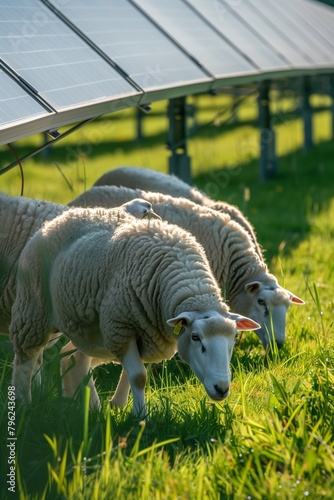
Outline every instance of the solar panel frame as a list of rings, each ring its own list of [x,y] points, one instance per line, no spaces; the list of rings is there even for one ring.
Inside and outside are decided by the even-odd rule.
[[[0,123],[0,146],[20,139],[32,135],[42,132],[57,130],[61,127],[94,118],[121,110],[138,106],[138,95],[133,98],[117,98],[112,101],[108,100],[90,104],[90,106],[71,108],[58,112],[47,113],[39,118],[31,118],[23,119],[14,123],[7,127],[3,127]]]

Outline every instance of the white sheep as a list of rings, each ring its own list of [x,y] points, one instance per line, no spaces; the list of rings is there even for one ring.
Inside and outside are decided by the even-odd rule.
[[[122,186],[130,188],[153,192],[157,192],[177,197],[184,197],[198,204],[229,215],[231,219],[237,222],[250,234],[258,254],[262,259],[262,250],[258,242],[253,226],[243,214],[238,207],[223,201],[217,201],[212,199],[198,189],[186,183],[174,175],[168,175],[157,171],[142,167],[121,167],[109,171],[104,174],[95,182],[93,186],[100,186],[107,185]]]
[[[18,259],[24,247],[31,237],[46,221],[51,220],[69,208],[66,206],[45,201],[21,197],[9,196],[0,194],[0,332],[7,333],[11,316],[11,309],[15,297],[16,289],[16,278]],[[137,198],[126,203],[119,209],[128,213],[137,218],[150,217],[156,218],[158,215],[154,213],[151,203],[142,199]]]
[[[166,195],[121,187],[111,186],[101,186],[92,188],[75,199],[69,205],[81,206],[79,205],[109,207],[116,206],[135,197],[141,196],[152,203],[155,211],[166,221],[178,225],[191,232],[203,246],[205,250],[215,276],[232,311],[235,311],[251,318],[262,326],[256,332],[266,350],[274,338],[279,346],[283,345],[286,335],[286,314],[290,304],[303,304],[304,302],[295,295],[278,284],[276,277],[270,274],[264,260],[257,251],[253,242],[245,230],[227,214],[217,212],[209,208],[201,206],[183,198],[176,198]]]
[[[257,323],[245,317],[231,314],[220,296],[220,290],[211,271],[204,251],[193,236],[176,226],[158,221],[120,220],[117,211],[112,217],[112,210],[94,209],[73,209],[48,222],[32,237],[21,254],[17,276],[17,290],[12,312],[10,332],[15,352],[13,380],[18,398],[29,400],[32,373],[42,350],[55,330],[64,331],[86,360],[94,358],[121,363],[125,372],[122,378],[123,389],[118,391],[123,398],[129,382],[133,393],[133,413],[142,415],[146,414],[144,389],[146,381],[144,362],[157,362],[172,357],[178,349],[181,358],[188,363],[203,384],[209,396],[218,401],[226,397],[230,389],[230,373],[229,364],[237,329],[245,330],[258,328]],[[96,391],[92,399],[98,402]]]
[[[0,199],[0,332],[8,335],[11,316],[11,309],[15,299],[18,261],[22,251],[26,244],[32,236],[46,221],[51,220],[68,209],[69,207],[49,202],[21,197],[8,196],[1,194]],[[119,216],[129,214],[137,218],[160,218],[153,210],[150,202],[137,198],[126,203],[118,209]],[[37,383],[41,383],[42,352],[35,368],[35,375]],[[48,347],[52,346],[58,339],[61,334],[57,333],[51,336]],[[67,385],[71,385],[71,378],[69,375]],[[64,380],[65,386],[67,379],[65,375]],[[76,356],[81,355],[77,352]]]

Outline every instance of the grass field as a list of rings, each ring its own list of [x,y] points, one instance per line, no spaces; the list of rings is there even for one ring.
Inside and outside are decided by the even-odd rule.
[[[314,116],[316,145],[310,152],[302,152],[302,125],[295,103],[289,99],[275,102],[275,124],[279,157],[279,177],[262,184],[258,179],[258,135],[255,101],[249,98],[238,110],[238,124],[228,118],[228,97],[207,97],[196,100],[199,110],[196,123],[192,125],[189,153],[193,157],[194,183],[212,196],[238,205],[254,225],[270,269],[282,284],[306,301],[305,307],[291,307],[288,313],[287,342],[281,350],[269,357],[265,355],[254,332],[242,334],[236,346],[232,360],[233,383],[230,396],[221,404],[210,402],[201,385],[179,358],[150,367],[146,393],[151,418],[145,423],[131,417],[131,403],[123,410],[110,410],[108,400],[117,383],[120,366],[97,367],[94,376],[104,406],[101,412],[88,413],[88,392],[83,388],[78,400],[67,400],[60,396],[59,347],[47,350],[42,388],[33,393],[33,403],[25,408],[17,408],[15,417],[16,495],[8,491],[7,477],[11,450],[6,446],[8,434],[8,388],[10,384],[12,353],[7,338],[0,343],[1,451],[1,498],[69,499],[272,499],[333,498],[334,484],[334,339],[333,335],[334,283],[334,145],[331,139],[329,112],[321,111]],[[54,147],[49,157],[40,156],[25,163],[25,195],[65,203],[88,187],[106,170],[122,164],[141,165],[166,171],[168,152],[165,146],[165,103],[158,103],[144,122],[145,141],[137,144],[132,112],[126,111],[93,124]],[[17,168],[0,178],[0,190],[16,196],[21,191],[20,176]],[[16,148],[20,155],[38,146],[41,136],[18,141]],[[12,161],[11,154],[2,148],[0,168]]]

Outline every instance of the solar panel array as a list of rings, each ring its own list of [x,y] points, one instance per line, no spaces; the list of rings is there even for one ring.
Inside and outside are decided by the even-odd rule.
[[[219,0],[97,0],[73,0],[69,1],[47,0],[0,0],[0,145],[37,132],[53,129],[120,109],[146,104],[153,101],[209,91],[224,86],[281,77],[334,71],[334,9],[311,0],[282,0],[278,3],[273,0],[245,0],[238,2]]]

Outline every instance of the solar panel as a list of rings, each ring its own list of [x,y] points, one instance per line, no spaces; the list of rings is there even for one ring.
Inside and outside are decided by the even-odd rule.
[[[95,0],[93,4],[90,0],[72,0],[63,4],[59,7],[62,13],[97,45],[143,89],[147,92],[158,89],[186,84],[194,84],[198,82],[207,82],[206,89],[208,89],[211,78],[207,75],[134,6],[125,0]]]
[[[151,101],[207,91],[223,84],[240,83],[246,79],[254,81],[283,74],[290,75],[311,69],[332,70],[334,63],[334,9],[311,0],[243,0],[238,2],[229,0],[71,0],[54,0],[54,6],[47,0],[0,0],[0,145],[25,136]]]
[[[17,83],[0,68],[0,129],[10,124],[27,119],[31,119],[48,115],[49,114],[35,99],[25,92],[21,86]]]
[[[216,78],[224,78],[243,74],[243,75],[257,72],[254,66],[237,50],[232,46],[221,36],[209,26],[207,22],[185,3],[180,0],[164,0],[157,2],[154,0],[134,0],[134,3],[142,9],[166,32]]]
[[[329,62],[333,61],[333,49],[328,46],[327,42],[321,39],[322,37],[315,31],[313,26],[306,22],[293,7],[292,2],[282,0],[282,4],[280,5],[280,9],[281,15],[291,23],[292,18],[294,21],[295,29],[299,31],[303,35],[304,39],[308,45],[313,45],[318,51],[321,55],[323,62]],[[275,1],[269,0],[270,6],[275,5],[276,10],[277,8]]]
[[[258,10],[256,7],[246,0],[246,1],[236,3],[234,2],[229,2],[230,7],[234,10],[235,14],[239,16],[243,19],[243,21],[251,26],[265,39],[269,46],[274,46],[280,54],[284,54],[284,57],[293,65],[298,67],[302,66],[306,66],[310,64],[310,59],[297,47],[289,39],[283,31],[280,31],[275,18],[271,19],[266,18],[260,9]]]
[[[212,1],[204,0],[191,0],[190,4],[206,19],[210,22],[212,26],[228,39],[232,44],[236,46],[252,61],[262,70],[279,70],[286,69],[290,64],[273,49],[259,36],[250,27],[245,25],[234,13],[227,4],[217,0]]]
[[[306,29],[314,33],[318,40],[332,53],[334,46],[334,17],[330,9],[322,10],[322,4],[316,5],[316,9],[312,9],[312,3],[304,0],[294,0],[288,7],[293,10],[295,15],[299,17],[304,21],[305,29]]]
[[[303,0],[303,9],[310,14],[311,18],[313,18],[326,38],[330,41],[332,46],[334,42],[334,33],[333,29],[334,21],[334,9],[331,7],[321,2],[315,2],[307,0]],[[300,5],[300,1],[298,1],[296,5]]]
[[[0,57],[41,95],[48,102],[58,111],[70,107],[74,107],[123,96],[132,96],[138,93],[121,75],[106,62],[76,34],[39,1],[35,0],[12,0],[9,4],[8,0],[0,0],[1,17],[0,22],[1,41],[0,46]]]
[[[312,41],[308,33],[303,31],[298,22],[296,22],[296,16],[292,14],[288,15],[285,15],[285,9],[277,8],[274,2],[259,0],[248,0],[249,3],[253,5],[265,15],[269,21],[274,19],[278,28],[285,33],[292,43],[305,53],[306,53],[314,65],[328,62],[328,59],[317,46],[317,43]]]

